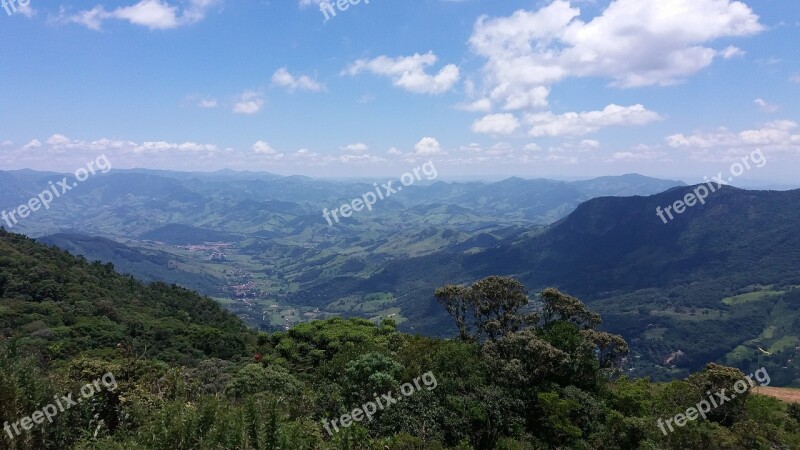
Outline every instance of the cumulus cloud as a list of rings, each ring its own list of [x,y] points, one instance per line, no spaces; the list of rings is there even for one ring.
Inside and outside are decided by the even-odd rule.
[[[151,167],[173,170],[218,170],[223,167],[241,170],[272,170],[277,167],[287,168],[293,166],[302,168],[343,165],[362,166],[388,163],[385,158],[364,152],[330,155],[305,148],[292,152],[279,151],[266,140],[259,140],[250,146],[238,149],[229,147],[223,148],[207,143],[154,140],[141,142],[104,138],[93,140],[74,139],[57,132],[44,140],[34,139],[27,144],[15,147],[12,141],[0,141],[0,163],[9,168],[28,168],[63,171],[82,166],[85,162],[103,154],[113,161],[116,168]]]
[[[650,161],[662,158],[663,153],[652,150],[644,150],[642,151],[628,151],[616,152],[611,155],[608,161],[613,162],[627,162]]]
[[[237,114],[241,114],[250,115],[258,113],[262,110],[264,103],[263,94],[249,90],[242,93],[232,107],[232,111]]]
[[[291,74],[286,67],[284,67],[277,70],[272,77],[272,83],[278,86],[283,87],[290,91],[302,90],[303,91],[320,92],[325,90],[325,86],[307,75],[302,75],[296,76]]]
[[[764,124],[760,127],[736,132],[724,127],[711,131],[700,131],[690,134],[676,134],[669,136],[665,139],[668,146],[675,149],[681,149],[689,151],[692,158],[703,160],[715,160],[739,157],[743,151],[748,151],[758,148],[775,152],[796,153],[800,152],[800,126],[797,122],[790,120],[778,120]]]
[[[262,140],[258,140],[251,148],[254,153],[271,160],[279,160],[283,159],[285,155],[272,147],[268,142]]]
[[[378,156],[363,153],[365,154],[348,154],[339,156],[337,159],[338,162],[347,163],[353,163],[357,165],[364,165],[370,163],[375,163],[384,162],[387,160]]]
[[[498,114],[488,115],[474,122],[472,126],[472,132],[479,133],[497,135],[506,135],[514,132],[521,126],[519,121],[513,114],[507,113],[505,114]]]
[[[534,137],[551,136],[579,136],[589,134],[609,126],[642,125],[663,119],[658,113],[647,110],[644,106],[639,104],[627,107],[611,104],[601,111],[573,112],[557,115],[550,112],[543,113],[527,114],[524,119],[531,127],[529,134]]]
[[[343,74],[353,76],[365,72],[390,78],[395,86],[400,87],[412,93],[425,94],[441,94],[447,92],[453,88],[460,78],[459,68],[453,64],[447,65],[434,75],[428,74],[425,70],[436,63],[438,59],[431,51],[423,55],[417,54],[410,56],[403,56],[394,58],[386,56],[380,56],[371,60],[361,59],[353,63],[344,70]]]
[[[432,137],[423,137],[415,146],[415,154],[419,156],[430,156],[439,155],[444,153],[438,140]]]
[[[679,83],[710,65],[716,57],[729,58],[743,54],[741,50],[732,46],[722,49],[712,48],[713,42],[719,39],[752,35],[764,30],[757,15],[743,2],[728,0],[614,0],[599,14],[587,21],[581,19],[581,10],[568,0],[555,0],[546,6],[533,10],[519,10],[509,16],[495,18],[484,16],[478,19],[469,42],[473,52],[486,60],[483,68],[484,82],[483,94],[491,93],[492,100],[508,110],[546,106],[549,87],[569,77],[599,77],[609,79],[614,86],[625,88]]]
[[[72,141],[64,135],[59,134],[55,134],[46,140],[46,143],[52,146],[62,146],[69,145]]]
[[[206,99],[202,99],[198,101],[197,105],[201,108],[211,109],[216,108],[219,106],[217,99],[212,98],[208,98]]]
[[[471,102],[456,105],[456,108],[464,111],[475,112],[489,112],[492,108],[492,104],[490,99],[486,98],[482,98]]]
[[[221,0],[189,0],[176,4],[172,4],[165,0],[141,0],[133,5],[119,7],[110,11],[101,5],[74,13],[69,13],[62,8],[60,16],[60,21],[80,24],[94,30],[100,30],[105,20],[122,20],[134,25],[143,26],[150,29],[159,30],[173,29],[198,22],[204,19],[208,9],[221,2]]]
[[[759,108],[762,112],[769,113],[774,113],[780,111],[780,106],[773,104],[769,103],[761,98],[754,99],[754,102]]]
[[[278,153],[274,148],[273,149],[267,141],[260,140],[253,144],[252,149],[255,153],[262,154],[272,155]]]
[[[725,59],[729,59],[745,55],[745,52],[741,49],[737,47],[733,46],[729,46],[720,52],[717,53]]]
[[[37,139],[33,139],[27,144],[23,146],[23,149],[36,149],[42,147],[42,143]]]
[[[32,18],[36,15],[38,11],[37,11],[29,4],[24,5],[17,3],[15,4],[13,3],[9,6],[17,9],[15,14],[19,14],[28,18]]]
[[[341,150],[351,154],[365,154],[369,149],[368,145],[358,142],[360,143],[349,144],[342,147],[341,146]]]

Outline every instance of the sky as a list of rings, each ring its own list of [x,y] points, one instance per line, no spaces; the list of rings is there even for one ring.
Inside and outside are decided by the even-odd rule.
[[[318,0],[128,0],[106,1],[0,0],[0,170],[27,168],[71,172],[104,153],[115,168],[145,168],[189,171],[244,170],[326,177],[396,176],[427,161],[434,161],[441,178],[510,176],[564,178],[637,173],[692,182],[724,172],[756,152],[763,152],[767,163],[742,170],[741,178],[796,184],[800,156],[800,2],[793,0],[402,0],[346,0],[320,5]]]

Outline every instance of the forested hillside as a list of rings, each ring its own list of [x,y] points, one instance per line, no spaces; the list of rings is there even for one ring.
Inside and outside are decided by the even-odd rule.
[[[800,443],[799,409],[752,393],[752,387],[771,382],[766,370],[749,374],[713,364],[684,380],[661,384],[621,377],[628,360],[628,344],[619,336],[599,331],[601,318],[575,298],[551,288],[533,296],[514,278],[490,277],[468,285],[448,285],[430,293],[439,308],[449,314],[459,332],[448,340],[399,333],[393,320],[332,319],[299,325],[286,332],[254,334],[212,301],[185,290],[156,283],[148,286],[114,272],[110,266],[88,262],[18,235],[0,233],[0,317],[2,324],[0,355],[0,421],[5,427],[0,446],[11,449],[376,449],[707,449],[755,449],[796,448]],[[738,382],[747,383],[744,391],[710,407],[708,393],[740,392]],[[704,415],[686,420],[696,405]],[[83,392],[95,382],[90,396]]]
[[[293,300],[317,306],[338,298],[361,298],[371,292],[392,292],[397,299],[396,306],[406,312],[413,330],[436,335],[451,324],[427,293],[444,282],[461,283],[496,274],[516,277],[534,290],[553,286],[579,296],[606,317],[605,330],[624,335],[631,343],[635,373],[667,379],[686,376],[712,360],[753,371],[760,347],[773,354],[763,362],[773,369],[791,368],[780,375],[780,384],[800,386],[800,320],[798,314],[800,291],[800,235],[795,231],[800,220],[800,191],[748,191],[727,186],[711,195],[704,205],[697,204],[665,225],[656,213],[657,208],[672,204],[695,188],[685,186],[647,197],[607,197],[590,200],[543,232],[515,235],[481,251],[443,251],[429,255],[392,261],[370,277],[341,277],[334,280],[320,280],[316,287],[294,294]]]

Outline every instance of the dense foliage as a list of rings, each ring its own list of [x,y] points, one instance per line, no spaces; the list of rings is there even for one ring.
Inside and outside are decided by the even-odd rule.
[[[665,437],[656,422],[684,411],[706,397],[706,392],[726,388],[745,375],[737,370],[712,364],[686,380],[664,384],[618,377],[628,349],[624,339],[598,330],[601,318],[577,299],[553,289],[544,290],[531,302],[524,286],[512,279],[492,276],[468,286],[444,286],[436,297],[466,325],[459,339],[445,340],[399,333],[394,322],[336,318],[299,325],[287,331],[271,334],[250,332],[211,301],[178,288],[156,284],[147,286],[113,272],[110,267],[90,263],[20,237],[0,234],[0,303],[3,333],[0,352],[0,423],[14,422],[107,373],[115,374],[116,388],[102,392],[11,440],[5,431],[0,437],[0,448],[151,449],[509,449],[767,449],[800,447],[800,413],[773,399],[745,394]],[[436,379],[372,417],[328,434],[325,425],[382,394],[402,392],[402,386],[428,373]]]

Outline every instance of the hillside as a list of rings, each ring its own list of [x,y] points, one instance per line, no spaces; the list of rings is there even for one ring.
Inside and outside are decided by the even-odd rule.
[[[160,283],[145,285],[131,278],[117,274],[111,264],[91,263],[60,250],[42,245],[22,236],[0,231],[0,339],[12,339],[20,350],[52,361],[67,361],[79,355],[141,354],[161,361],[192,364],[211,357],[234,359],[249,356],[253,336],[238,319],[213,301],[184,289]]]
[[[571,182],[553,180],[512,178],[497,182],[451,182],[426,180],[380,202],[376,207],[329,227],[322,215],[323,209],[335,208],[374,189],[371,180],[333,180],[244,172],[189,173],[149,170],[115,170],[80,183],[71,195],[60,198],[48,211],[40,210],[9,230],[27,234],[89,258],[113,263],[120,271],[147,281],[155,279],[192,289],[220,301],[252,327],[267,330],[282,330],[307,320],[343,314],[375,318],[392,315],[402,324],[414,312],[395,307],[393,299],[404,301],[396,286],[366,294],[380,300],[361,302],[343,292],[339,302],[317,302],[315,293],[296,301],[298,293],[312,292],[317,283],[341,279],[358,280],[368,279],[394,261],[444,252],[475,252],[495,247],[506,239],[530,235],[574,210],[581,202],[603,195],[652,194],[684,183],[632,175]],[[0,188],[10,188],[0,207],[12,207],[32,196],[58,174],[30,171],[6,171],[0,179]]]
[[[0,404],[0,447],[11,450],[88,449],[118,450],[273,449],[322,450],[383,449],[466,450],[563,448],[654,449],[706,449],[709,438],[729,450],[795,448],[800,442],[798,407],[752,393],[754,386],[768,386],[777,374],[761,370],[751,373],[751,385],[684,428],[672,419],[705,399],[709,392],[731,392],[747,373],[713,364],[683,380],[660,384],[618,377],[629,351],[623,338],[596,329],[601,318],[577,299],[551,288],[532,295],[517,280],[492,276],[466,287],[446,286],[436,292],[440,307],[459,317],[453,301],[466,310],[480,311],[457,338],[445,340],[399,333],[393,320],[333,319],[302,324],[285,332],[252,334],[214,302],[185,290],[156,283],[147,286],[115,273],[110,265],[94,264],[12,233],[0,232]],[[540,316],[529,314],[532,299],[542,306]]]
[[[367,279],[340,278],[295,296],[296,301],[319,305],[344,297],[355,297],[373,292],[392,292],[398,300],[395,305],[408,313],[408,328],[437,335],[451,332],[442,313],[435,313],[429,289],[443,282],[464,283],[492,274],[513,275],[533,287],[555,286],[583,297],[605,317],[608,330],[624,334],[641,360],[640,373],[669,378],[696,370],[709,360],[723,361],[743,367],[754,364],[753,355],[757,341],[779,353],[770,364],[796,367],[794,343],[800,343],[800,324],[792,319],[798,293],[791,290],[800,285],[800,238],[795,230],[800,217],[800,191],[774,192],[725,188],[709,197],[705,206],[697,205],[666,225],[656,216],[656,207],[670,205],[693,189],[687,186],[649,197],[601,198],[588,201],[543,233],[510,237],[498,245],[479,252],[446,251],[424,257],[395,261]],[[680,350],[687,356],[666,364],[669,355]],[[784,382],[800,384],[793,371]],[[749,294],[749,301],[737,300]]]

